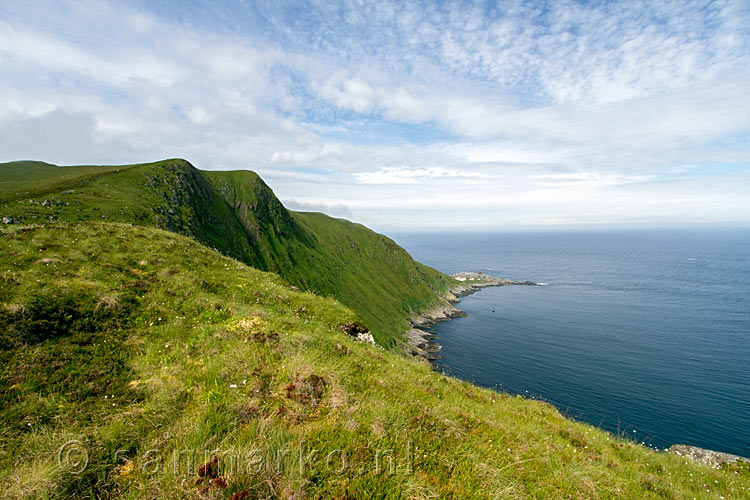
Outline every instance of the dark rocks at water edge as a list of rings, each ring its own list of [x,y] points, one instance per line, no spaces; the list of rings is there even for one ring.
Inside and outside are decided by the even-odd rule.
[[[750,461],[746,458],[730,454],[682,444],[674,444],[667,450],[671,453],[688,458],[694,461],[706,464],[714,468],[719,468],[725,464],[730,464],[739,461]]]
[[[464,312],[452,305],[459,302],[460,298],[471,294],[486,287],[518,285],[531,286],[538,284],[530,281],[519,281],[503,278],[498,278],[478,272],[461,272],[452,276],[456,281],[456,285],[443,296],[441,304],[427,311],[423,311],[410,319],[412,327],[407,333],[408,350],[412,354],[423,358],[429,361],[434,361],[441,357],[436,353],[440,350],[437,335],[425,330],[440,321],[445,321],[453,318],[467,316]]]
[[[451,302],[457,302],[456,297],[451,294],[451,297],[443,297],[441,304],[427,311],[421,313],[411,319],[412,328],[406,332],[406,336],[411,354],[421,357],[430,361],[440,359],[436,353],[440,350],[440,345],[436,342],[437,336],[427,330],[425,330],[439,321],[445,321],[452,318],[465,316],[467,314],[454,306]]]

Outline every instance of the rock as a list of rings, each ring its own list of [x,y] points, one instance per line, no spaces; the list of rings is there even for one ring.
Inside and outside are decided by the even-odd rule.
[[[7,216],[2,218],[2,220],[3,224],[21,224],[21,221],[11,216]]]
[[[366,325],[360,322],[351,322],[338,326],[343,332],[352,337],[357,341],[366,342],[374,345],[375,343],[374,338]]]
[[[437,337],[433,334],[427,331],[416,328],[413,328],[406,332],[407,350],[411,355],[419,357],[427,361],[435,361],[441,358],[437,353],[440,349],[440,347],[435,340]]]
[[[689,458],[697,462],[703,463],[714,468],[719,468],[723,465],[737,462],[738,460],[747,461],[747,459],[739,456],[682,444],[673,444],[668,450],[668,452],[681,456]]]
[[[48,200],[44,200],[42,203],[43,206],[47,207],[51,206],[51,202]]]

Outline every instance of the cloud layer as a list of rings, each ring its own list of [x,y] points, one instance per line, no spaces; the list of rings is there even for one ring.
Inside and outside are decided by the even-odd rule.
[[[744,1],[555,3],[502,2],[499,6],[422,2],[313,2],[302,6],[284,2],[226,3],[206,8],[202,2],[123,4],[86,1],[0,6],[0,161],[31,157],[56,163],[126,163],[182,156],[204,169],[254,169],[266,178],[280,197],[300,209],[318,209],[380,227],[519,226],[560,224],[750,222],[750,91],[750,34],[750,7]]]

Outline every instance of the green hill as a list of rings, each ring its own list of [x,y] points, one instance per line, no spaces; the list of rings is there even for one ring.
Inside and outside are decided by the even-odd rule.
[[[297,291],[275,274],[259,271],[184,236],[150,227],[90,220],[83,222],[0,226],[0,458],[0,486],[3,498],[253,499],[258,498],[454,498],[575,499],[748,498],[750,473],[744,463],[717,471],[673,455],[658,453],[593,427],[565,419],[549,404],[501,394],[435,373],[425,363],[351,339],[341,330],[359,315],[333,299]],[[307,232],[325,218],[302,216],[298,224]]]
[[[37,161],[17,161],[0,164],[0,203],[6,202],[25,197],[32,197],[58,191],[64,190],[71,186],[79,184],[82,179],[91,179],[112,172],[120,171],[121,167],[82,166],[65,168],[59,168],[54,165]]]
[[[447,276],[416,262],[393,241],[360,225],[314,213],[298,213],[287,210],[257,174],[249,171],[216,172],[198,170],[184,160],[176,159],[147,164],[107,167],[60,167],[38,162],[17,162],[0,164],[0,216],[11,222],[36,223],[49,222],[112,221],[157,227],[193,237],[201,243],[259,269],[275,272],[299,288],[334,297],[357,312],[370,329],[379,344],[389,347],[396,345],[409,326],[409,318],[416,313],[440,305],[451,281]]]

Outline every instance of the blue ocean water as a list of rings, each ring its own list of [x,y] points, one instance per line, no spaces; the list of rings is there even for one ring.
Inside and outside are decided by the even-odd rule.
[[[418,260],[444,272],[479,271],[502,277],[543,282],[548,286],[488,288],[464,298],[459,306],[469,316],[439,323],[433,328],[442,347],[438,364],[444,371],[479,384],[546,400],[573,417],[661,448],[680,442],[750,457],[750,230],[581,230],[479,234],[396,234],[390,235]]]

